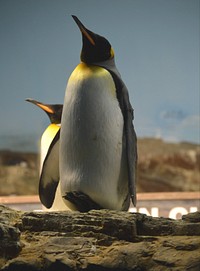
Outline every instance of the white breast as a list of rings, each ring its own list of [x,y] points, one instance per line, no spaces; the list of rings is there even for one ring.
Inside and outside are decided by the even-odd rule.
[[[127,173],[127,166],[125,162],[122,139],[123,135],[123,118],[116,95],[115,85],[109,72],[102,68],[82,66],[85,64],[79,64],[69,79],[66,91],[61,126],[60,153],[60,166],[61,188],[62,195],[64,196],[66,192],[73,191],[81,191],[89,196],[100,205],[105,208],[116,209],[120,209],[125,198],[124,191],[127,193],[127,189],[118,190],[124,181],[128,188]]]
[[[60,126],[56,124],[50,124],[46,129],[43,134],[41,138],[40,151],[40,174],[42,169],[42,168],[44,160],[46,156],[51,143],[56,134],[60,128]]]
[[[44,160],[46,156],[51,143],[56,134],[60,128],[60,125],[56,124],[50,124],[44,132],[41,138],[40,153],[40,175],[42,169]],[[43,205],[43,210],[48,211],[55,211],[68,210],[68,209],[62,198],[60,188],[60,182],[59,182],[56,192],[53,204],[51,208],[49,209],[48,209],[44,206]]]

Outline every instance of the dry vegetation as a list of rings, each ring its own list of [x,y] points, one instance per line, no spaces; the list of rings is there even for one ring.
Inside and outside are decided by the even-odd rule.
[[[149,192],[172,191],[199,191],[200,187],[199,181],[200,179],[200,149],[199,145],[184,143],[174,144],[170,143],[166,143],[161,140],[148,138],[143,139],[138,139],[138,154],[139,158],[138,167],[138,186],[137,188],[138,192]],[[29,195],[38,193],[38,168],[39,162],[38,155],[33,153],[25,153],[6,151],[1,150],[0,153],[0,196],[13,195]]]

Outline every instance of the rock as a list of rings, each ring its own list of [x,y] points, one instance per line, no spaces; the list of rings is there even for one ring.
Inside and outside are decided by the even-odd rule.
[[[0,223],[0,255],[4,256],[3,257],[8,259],[13,257],[17,255],[21,248],[20,243],[20,231],[16,228],[3,223]]]
[[[77,270],[95,270],[99,271],[116,270],[154,271],[159,270],[186,271],[184,270],[196,271],[200,271],[200,213],[198,212],[184,216],[182,220],[175,220],[163,218],[155,218],[147,216],[143,214],[112,211],[106,210],[91,211],[87,213],[71,212],[18,212],[8,208],[0,206],[1,217],[0,221],[4,234],[1,234],[0,252],[0,270],[7,271],[21,271],[26,270],[30,271]]]
[[[35,231],[35,232],[39,231],[66,232],[71,235],[92,237],[95,235],[105,235],[111,237],[115,237],[120,240],[124,240],[131,241],[136,237],[136,226],[135,217],[129,213],[125,212],[117,212],[106,210],[99,212],[94,210],[87,213],[83,216],[80,212],[60,212],[58,218],[57,213],[50,212],[43,214],[45,213],[25,213],[22,217],[22,230]]]
[[[21,250],[20,235],[20,230],[16,227],[13,226],[14,221],[19,217],[17,212],[8,208],[2,206],[0,210],[0,215],[1,213],[0,220],[0,264],[4,263],[6,260],[11,259],[16,256],[18,255]]]
[[[185,221],[192,222],[192,223],[199,222],[200,222],[200,219],[199,212],[193,212],[195,213],[190,213],[186,215],[183,215],[182,219]]]

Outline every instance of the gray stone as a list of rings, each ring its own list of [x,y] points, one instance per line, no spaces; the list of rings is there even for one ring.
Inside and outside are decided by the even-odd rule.
[[[7,208],[3,206],[1,206],[0,211],[0,258],[3,259],[10,259],[14,257],[19,254],[22,245],[20,243],[20,232],[18,228],[13,226],[14,221],[19,218],[19,216],[17,212],[9,208]]]
[[[0,254],[0,270],[7,271],[51,271],[55,270],[64,271],[69,270],[73,271],[77,270],[104,271],[110,270],[161,271],[169,270],[176,271],[200,271],[200,233],[198,229],[200,225],[199,221],[200,213],[191,214],[183,217],[183,220],[174,220],[162,218],[155,218],[137,213],[132,214],[130,213],[105,210],[91,211],[87,213],[71,212],[57,212],[53,213],[41,212],[22,213],[0,206],[1,217],[0,221],[3,231],[2,240],[8,240],[13,244],[12,249],[5,249],[5,242],[0,242],[0,249],[5,252]],[[14,246],[18,243],[18,249]]]

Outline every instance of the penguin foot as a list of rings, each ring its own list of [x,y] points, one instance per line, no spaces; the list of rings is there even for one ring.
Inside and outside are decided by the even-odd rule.
[[[80,211],[81,212],[87,212],[93,209],[99,210],[100,209],[104,209],[101,206],[96,203],[87,195],[81,192],[74,191],[72,192],[68,192],[63,198],[73,204],[76,208],[76,210]]]

